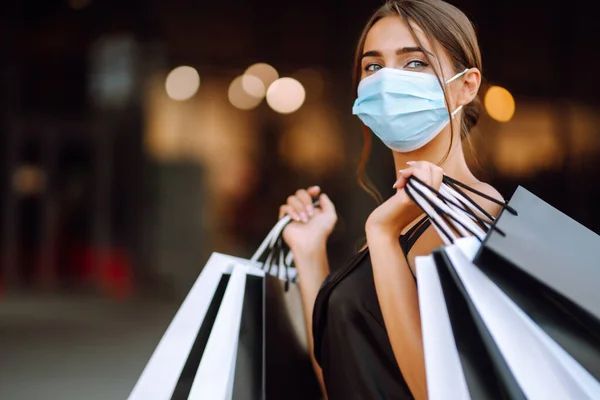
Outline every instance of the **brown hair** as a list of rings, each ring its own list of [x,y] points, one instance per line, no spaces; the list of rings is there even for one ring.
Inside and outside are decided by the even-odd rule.
[[[441,0],[389,0],[376,11],[370,19],[363,30],[359,40],[355,56],[353,72],[353,82],[356,93],[362,75],[361,60],[367,35],[370,30],[377,21],[388,16],[399,16],[405,21],[414,39],[420,47],[423,47],[417,37],[411,24],[419,26],[430,41],[439,43],[449,56],[456,73],[472,67],[482,70],[481,54],[473,24],[464,13],[454,6]],[[363,135],[364,141],[361,159],[357,171],[359,185],[380,204],[382,202],[381,195],[366,173],[366,167],[371,149],[372,133],[367,127],[363,125]],[[479,118],[481,106],[480,100],[477,96],[473,101],[463,107],[460,136],[462,140],[468,138],[468,134],[477,123]],[[449,156],[454,139],[454,130],[451,123],[451,144],[441,163]],[[444,90],[444,96],[448,104],[447,96],[441,77],[434,68],[435,74]],[[425,54],[427,61],[433,65],[429,57]]]

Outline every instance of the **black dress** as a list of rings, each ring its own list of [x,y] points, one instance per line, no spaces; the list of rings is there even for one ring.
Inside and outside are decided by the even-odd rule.
[[[399,369],[388,338],[378,301],[368,249],[357,254],[347,267],[333,273],[325,280],[316,299],[313,316],[313,332],[315,357],[322,369],[327,393],[329,400],[414,399]],[[405,255],[415,242],[430,225],[429,220],[423,219],[399,239]]]

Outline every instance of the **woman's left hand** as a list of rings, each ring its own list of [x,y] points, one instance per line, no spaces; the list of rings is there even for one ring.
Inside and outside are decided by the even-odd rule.
[[[405,187],[410,177],[415,176],[428,185],[437,190],[440,188],[444,173],[442,169],[436,165],[425,161],[409,162],[407,168],[399,171],[399,178],[394,185],[397,193],[374,210],[368,218],[365,227],[367,236],[375,234],[389,236],[396,240],[400,235],[406,226],[419,217],[424,212],[410,198],[405,191]]]

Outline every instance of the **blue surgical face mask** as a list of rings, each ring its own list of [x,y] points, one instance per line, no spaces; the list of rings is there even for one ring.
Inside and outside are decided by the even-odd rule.
[[[383,68],[373,74],[363,79],[358,86],[358,97],[354,103],[353,112],[368,127],[391,149],[400,152],[408,152],[421,148],[437,136],[449,123],[450,119],[444,99],[444,93],[436,76],[431,74],[390,68]],[[447,84],[465,74],[468,69],[446,81]],[[461,106],[452,112],[452,117],[463,107]]]

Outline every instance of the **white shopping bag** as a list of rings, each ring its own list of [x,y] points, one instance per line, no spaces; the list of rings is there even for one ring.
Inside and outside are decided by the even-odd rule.
[[[297,280],[296,269],[291,267],[292,255],[282,243],[282,231],[291,220],[287,215],[277,223],[251,259],[247,260],[217,253],[213,253],[156,348],[130,395],[128,400],[197,400],[202,399],[227,400],[233,397],[250,399],[289,397],[293,394],[305,399],[320,397],[320,392],[307,351],[307,342],[299,290],[293,283]],[[257,288],[255,278],[252,283],[246,278],[250,275],[263,278],[261,289]],[[251,306],[253,313],[242,316],[245,304]],[[272,377],[270,385],[265,385],[265,374]],[[266,340],[272,344],[267,352]],[[255,340],[262,343],[253,346]],[[258,261],[266,255],[265,261]]]
[[[238,262],[234,266],[224,297],[210,335],[189,395],[188,400],[199,400],[204,399],[227,400],[231,399],[233,389],[235,366],[244,298],[244,293],[247,274],[251,274],[264,276],[264,272]]]
[[[447,399],[450,393],[455,400],[468,400],[470,397],[453,332],[436,266],[432,256],[416,256],[415,264],[418,286],[419,307],[420,311],[428,392],[429,400],[440,400]]]
[[[203,383],[213,379],[223,385],[220,390],[224,397],[203,397],[217,400],[226,399],[227,394],[231,392],[233,368],[235,367],[235,358],[244,293],[245,274],[249,273],[256,275],[264,274],[260,270],[249,266],[249,261],[217,253],[213,253],[164,334],[128,398],[130,400],[171,400],[193,345],[204,321],[218,286],[225,275],[231,274],[229,281],[202,358],[190,395],[208,390],[217,390],[212,386],[205,388]],[[216,328],[222,335],[225,329],[232,338],[226,346],[214,332]],[[225,371],[228,375],[226,379],[221,376],[211,376],[209,365],[214,362],[215,371]],[[220,351],[226,352],[228,359],[224,361],[215,355]]]

